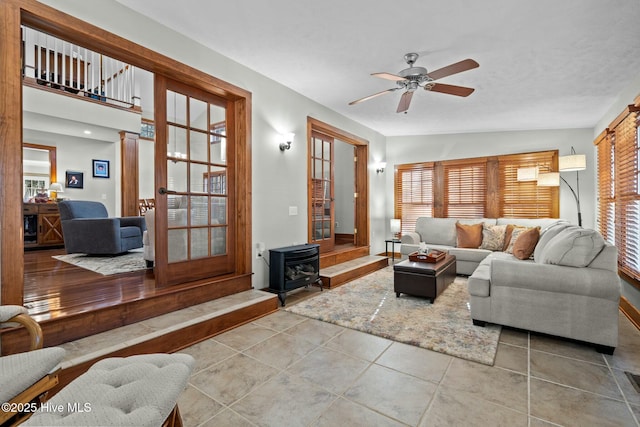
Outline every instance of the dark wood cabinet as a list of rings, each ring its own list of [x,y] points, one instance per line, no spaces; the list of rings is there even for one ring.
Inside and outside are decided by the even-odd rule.
[[[57,204],[51,203],[25,203],[23,206],[24,230],[24,244],[25,248],[32,248],[56,246],[60,246],[64,244],[61,221]]]

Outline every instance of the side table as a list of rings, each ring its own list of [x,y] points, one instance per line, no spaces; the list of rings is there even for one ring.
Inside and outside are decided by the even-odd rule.
[[[393,238],[395,239],[386,239],[385,242],[385,256],[388,256],[388,248],[390,242],[391,244],[392,260],[392,264],[394,262],[395,258],[395,244],[399,244],[401,243],[401,239],[397,239]]]

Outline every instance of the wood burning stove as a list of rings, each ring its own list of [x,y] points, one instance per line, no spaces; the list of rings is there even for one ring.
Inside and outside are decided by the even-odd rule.
[[[285,306],[285,297],[287,292],[298,288],[312,284],[319,284],[322,291],[322,282],[320,278],[319,257],[319,244],[304,244],[273,249],[269,249],[269,291],[277,293],[282,306]]]

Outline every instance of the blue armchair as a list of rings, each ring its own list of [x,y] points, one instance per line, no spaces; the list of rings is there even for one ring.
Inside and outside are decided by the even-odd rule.
[[[66,253],[83,253],[93,255],[113,255],[126,252],[131,249],[143,247],[142,235],[146,227],[144,217],[132,217],[110,218],[104,205],[100,202],[86,201],[63,201],[58,204],[61,218]]]

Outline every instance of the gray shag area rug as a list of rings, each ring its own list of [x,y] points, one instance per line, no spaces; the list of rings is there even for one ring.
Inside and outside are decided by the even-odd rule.
[[[130,272],[147,269],[146,262],[143,257],[143,253],[142,249],[135,249],[121,255],[109,256],[91,256],[84,254],[71,254],[52,256],[56,259],[104,275],[110,275]]]
[[[471,320],[466,278],[459,277],[431,304],[428,299],[401,294],[398,299],[393,288],[393,267],[388,267],[333,289],[322,292],[317,295],[287,307],[286,311],[412,345],[438,352],[488,365],[494,364],[501,329],[500,325],[474,326]]]

